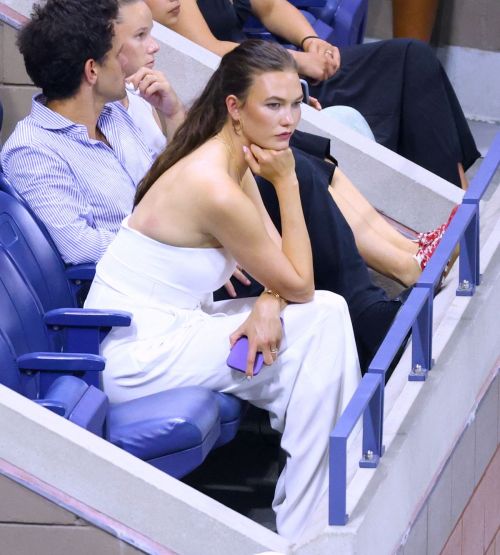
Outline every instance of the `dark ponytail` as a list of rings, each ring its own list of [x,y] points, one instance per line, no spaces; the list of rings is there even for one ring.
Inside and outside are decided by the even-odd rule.
[[[297,71],[297,64],[287,50],[275,43],[258,40],[250,40],[244,42],[223,57],[218,68],[211,77],[204,90],[190,109],[183,124],[181,124],[163,152],[157,158],[150,169],[137,188],[134,204],[136,206],[159,177],[172,166],[218,133],[224,125],[228,116],[225,100],[230,95],[234,95],[244,103],[255,77],[260,74],[273,71]]]

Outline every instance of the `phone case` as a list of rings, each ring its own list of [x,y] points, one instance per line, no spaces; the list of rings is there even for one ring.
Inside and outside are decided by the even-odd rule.
[[[242,372],[246,372],[248,349],[248,339],[246,336],[242,336],[236,342],[231,350],[227,359],[227,365],[236,370]],[[257,375],[261,370],[264,363],[263,355],[261,352],[257,352],[256,358],[254,363],[253,376]],[[284,323],[282,318],[280,317],[282,327],[284,328]]]
[[[248,349],[248,340],[246,336],[241,336],[236,342],[231,350],[227,359],[227,365],[236,370],[242,372],[246,372]],[[259,373],[264,363],[263,354],[258,351],[255,361],[253,371],[254,376]]]

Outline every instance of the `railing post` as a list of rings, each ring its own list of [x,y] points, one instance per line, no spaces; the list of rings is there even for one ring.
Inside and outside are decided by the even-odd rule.
[[[363,416],[363,434],[362,457],[358,465],[363,468],[376,468],[383,453],[383,421],[384,399],[384,386],[383,381],[384,375],[380,375],[380,382],[375,392],[364,411]]]
[[[330,443],[329,486],[329,525],[346,525],[348,518],[346,511],[347,466],[347,437],[342,437],[330,436]]]
[[[412,327],[412,368],[409,377],[409,381],[425,381],[428,372],[432,367],[432,332],[433,310],[433,287],[426,287],[427,293],[425,302],[418,314]]]
[[[473,296],[476,286],[480,284],[480,271],[479,267],[480,263],[479,233],[479,202],[474,199],[466,199],[463,204],[474,205],[474,214],[466,228],[460,240],[459,275],[459,284],[456,292],[457,296]]]

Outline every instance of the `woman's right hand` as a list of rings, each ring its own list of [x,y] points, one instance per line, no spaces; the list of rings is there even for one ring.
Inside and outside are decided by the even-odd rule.
[[[265,365],[271,365],[277,358],[283,334],[283,330],[280,319],[281,303],[278,299],[263,292],[257,299],[248,317],[230,336],[230,346],[232,348],[238,339],[243,336],[248,337],[248,349],[246,375],[251,378],[253,375],[253,368],[258,352],[262,352]]]
[[[293,154],[290,148],[278,150],[265,149],[253,144],[248,147],[243,147],[244,151],[245,159],[253,173],[260,176],[269,181],[275,186],[284,180],[291,178],[296,179],[295,172],[295,162]]]

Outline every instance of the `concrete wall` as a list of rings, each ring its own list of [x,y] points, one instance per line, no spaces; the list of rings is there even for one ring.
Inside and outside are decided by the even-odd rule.
[[[16,34],[16,30],[11,26],[0,21],[0,99],[3,105],[4,111],[4,119],[0,136],[0,144],[4,142],[11,132],[17,121],[25,116],[29,110],[32,96],[36,90],[33,86],[25,71],[23,60],[15,44]]]
[[[39,555],[87,555],[91,553],[103,555],[132,555],[144,552],[121,540],[115,536],[94,526],[67,510],[25,487],[9,477],[0,474],[0,552],[5,555],[19,555],[35,553]]]
[[[441,555],[462,555],[482,553],[489,555],[500,555],[500,451],[498,447],[496,452],[467,506],[460,518]]]
[[[397,555],[438,555],[444,547],[444,555],[483,555],[495,542],[495,537],[500,525],[500,452],[498,448],[500,441],[500,428],[499,423],[500,411],[499,390],[500,378],[498,373],[479,405],[473,413],[435,485],[397,552]],[[449,530],[453,528],[453,533],[449,536]]]
[[[441,46],[450,45],[500,52],[500,2],[496,0],[441,0],[434,30],[432,42]],[[366,35],[370,37],[383,38],[392,38],[392,0],[369,0],[369,11]]]

